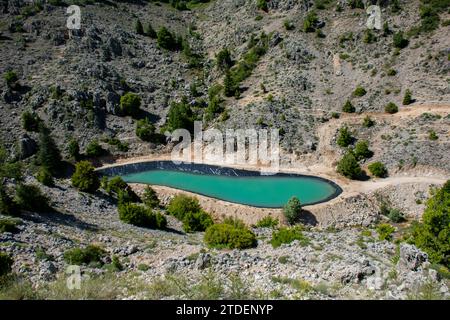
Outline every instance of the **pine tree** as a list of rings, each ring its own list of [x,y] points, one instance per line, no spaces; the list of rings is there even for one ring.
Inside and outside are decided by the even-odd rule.
[[[409,104],[413,103],[412,94],[410,90],[408,88],[405,93],[403,101],[403,105],[411,105]]]
[[[39,149],[37,154],[37,158],[38,164],[48,169],[49,172],[54,175],[57,173],[61,166],[61,156],[60,152],[51,136],[49,131],[44,125],[40,125],[39,132]]]
[[[136,33],[142,35],[144,34],[144,32],[142,24],[139,19],[136,21],[135,30],[136,28]]]
[[[231,72],[227,71],[225,76],[224,83],[224,93],[227,97],[231,97],[235,95],[236,90],[238,89],[232,77]]]

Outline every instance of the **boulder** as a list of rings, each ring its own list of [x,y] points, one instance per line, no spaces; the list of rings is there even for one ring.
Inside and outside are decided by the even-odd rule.
[[[400,246],[400,258],[398,264],[399,269],[407,270],[416,271],[421,268],[422,264],[428,261],[428,255],[417,248],[413,245],[402,243]]]
[[[26,134],[23,134],[19,141],[19,147],[20,153],[19,155],[20,159],[25,159],[33,155],[37,152],[38,147],[36,141],[34,140]]]

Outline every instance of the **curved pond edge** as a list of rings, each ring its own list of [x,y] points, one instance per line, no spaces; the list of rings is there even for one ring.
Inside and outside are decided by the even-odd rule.
[[[320,180],[332,186],[335,190],[333,194],[322,200],[310,203],[304,206],[310,206],[327,202],[339,196],[344,191],[339,185],[332,181],[322,177],[295,173],[279,172],[269,175],[256,171],[244,169],[240,169],[222,166],[189,162],[182,162],[178,164],[167,160],[159,161],[146,161],[134,163],[120,164],[104,168],[99,168],[95,171],[101,175],[110,176],[121,176],[155,170],[163,170],[178,171],[201,175],[219,175],[239,178],[260,176],[263,177],[286,177],[301,178],[303,177]],[[177,190],[181,190],[213,199],[245,206],[260,208],[280,209],[282,207],[270,207],[244,204],[230,201],[211,196],[206,194],[195,192],[185,189],[161,185],[162,187],[166,187]]]

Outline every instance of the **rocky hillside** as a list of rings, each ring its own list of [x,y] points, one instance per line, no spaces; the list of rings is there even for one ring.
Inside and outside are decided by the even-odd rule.
[[[106,0],[5,0],[0,3],[0,244],[0,298],[73,298],[162,299],[172,298],[373,299],[449,299],[448,245],[438,255],[410,244],[411,228],[427,208],[448,203],[436,196],[436,180],[446,180],[450,174],[450,2],[446,0],[210,0],[196,1]],[[165,207],[172,197],[158,193],[163,206],[152,206],[150,216],[168,223],[160,230],[127,224],[117,211],[132,193],[126,184],[114,193],[105,181],[92,181],[93,191],[69,180],[77,160],[88,160],[97,166],[123,158],[165,154],[173,148],[163,132],[183,127],[189,128],[194,120],[203,121],[204,128],[275,128],[280,130],[283,162],[289,166],[333,175],[345,189],[345,198],[315,208],[324,223],[289,229],[296,238],[278,246],[272,244],[272,227],[245,222],[254,242],[247,250],[222,250],[205,244],[205,232],[186,232],[186,226]],[[354,160],[365,170],[375,161],[382,163],[391,177],[353,185],[348,175],[340,176],[335,172],[340,157],[357,150],[357,141],[367,141],[370,152]],[[84,290],[69,290],[65,284],[70,257],[81,256],[88,250],[82,269]],[[381,5],[382,30],[367,29],[367,5]],[[74,4],[81,8],[81,29],[67,29],[67,6]],[[55,174],[44,171],[59,157],[53,153],[56,148],[61,152],[65,169]],[[15,260],[10,263],[13,279],[2,279],[5,253]],[[341,145],[343,127],[349,129],[348,143]],[[398,177],[410,178],[401,186],[393,181]],[[448,221],[448,209],[435,211]],[[192,220],[205,218],[202,208]],[[224,217],[213,216],[216,223]],[[142,190],[133,187],[140,197]]]

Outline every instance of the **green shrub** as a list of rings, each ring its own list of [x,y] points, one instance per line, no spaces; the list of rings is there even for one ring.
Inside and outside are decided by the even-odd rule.
[[[38,164],[42,166],[47,168],[52,175],[54,175],[58,173],[62,166],[62,158],[59,150],[56,144],[51,136],[49,131],[44,125],[40,125],[39,130],[39,138],[38,145],[37,160]]]
[[[434,130],[430,130],[429,133],[429,139],[433,141],[438,140],[439,138],[435,131]]]
[[[339,133],[336,142],[338,146],[343,147],[347,147],[352,143],[354,139],[350,131],[347,127],[342,127],[339,131]]]
[[[230,97],[234,96],[237,90],[238,91],[239,89],[239,84],[233,77],[231,72],[229,71],[227,71],[225,75],[224,84],[224,92],[225,96]]]
[[[100,182],[97,174],[94,167],[92,166],[90,162],[86,161],[81,161],[76,164],[75,171],[71,179],[72,185],[80,190],[80,191],[94,193],[100,187]]]
[[[132,202],[139,202],[140,200],[138,196],[120,176],[116,176],[108,180],[104,187],[105,191],[110,195],[115,195],[120,199],[119,203]]]
[[[408,88],[405,92],[405,94],[403,100],[403,105],[409,105],[414,102],[413,98],[412,97],[412,93]]]
[[[168,130],[172,131],[178,129],[184,129],[188,130],[192,133],[194,123],[192,110],[187,101],[184,97],[181,102],[177,103],[176,102],[172,103],[168,113],[166,126]]]
[[[120,220],[126,223],[141,227],[153,228],[158,229],[163,229],[167,226],[167,221],[165,217],[159,213],[156,213],[149,209],[141,205],[132,203],[121,203],[118,208]]]
[[[101,265],[103,264],[102,260],[109,255],[107,253],[103,248],[95,245],[89,245],[84,248],[75,248],[67,250],[64,254],[64,258],[65,262],[71,265],[82,265],[97,264]]]
[[[376,229],[380,241],[387,240],[389,241],[392,240],[392,235],[395,231],[396,230],[395,227],[391,226],[390,224],[382,223],[377,226]]]
[[[18,231],[17,226],[21,224],[21,222],[19,219],[5,218],[0,218],[0,233],[7,232],[13,233]]]
[[[205,110],[206,119],[209,120],[213,119],[216,115],[224,111],[224,109],[222,105],[221,104],[221,99],[217,96],[215,96],[211,98],[208,104],[208,106]]]
[[[41,192],[40,188],[34,185],[28,185],[20,184],[16,189],[16,194],[15,199],[16,203],[20,206],[21,209],[33,212],[37,212],[42,213],[51,211],[51,208],[49,204],[49,199]]]
[[[387,216],[391,221],[395,223],[399,223],[405,221],[405,217],[403,213],[400,210],[393,208],[391,209],[390,209],[387,215]]]
[[[13,259],[6,253],[2,252],[0,252],[0,276],[3,276],[11,272],[13,263]]]
[[[140,20],[138,19],[135,24],[135,30],[137,34],[142,35],[144,34],[144,31],[143,26]]]
[[[357,110],[356,109],[353,105],[349,100],[347,100],[342,109],[343,112],[349,113],[353,113]]]
[[[395,76],[397,73],[397,71],[393,69],[389,69],[387,72],[387,75],[390,76]]]
[[[99,144],[98,140],[93,140],[87,145],[86,150],[86,156],[94,158],[99,157],[105,154],[106,152],[106,150]]]
[[[306,32],[313,32],[315,31],[315,27],[318,21],[318,19],[317,15],[315,11],[310,11],[305,18],[303,24],[303,31]]]
[[[213,225],[213,221],[210,215],[202,210],[201,211],[195,212],[189,212],[185,214],[182,221],[183,223],[183,227],[184,231],[189,233],[205,231],[209,226]]]
[[[4,75],[4,78],[8,87],[13,88],[14,88],[18,80],[17,74],[14,71],[10,70],[11,71],[7,71]]]
[[[279,223],[279,220],[270,216],[266,216],[258,221],[256,225],[256,227],[261,228],[271,228],[273,229],[277,227]]]
[[[371,117],[367,115],[363,120],[363,124],[362,125],[367,128],[373,127],[375,125],[375,121],[372,119],[371,118]]]
[[[404,32],[399,31],[393,35],[393,41],[394,47],[401,49],[405,48],[408,46],[409,42],[408,40],[404,38],[403,33]]]
[[[377,38],[373,32],[369,29],[368,29],[364,31],[363,42],[367,44],[373,43],[377,41]]]
[[[149,36],[151,38],[155,39],[157,38],[157,34],[153,27],[152,27],[151,23],[148,23],[146,26],[145,31],[145,35]]]
[[[369,164],[368,169],[373,176],[378,177],[383,177],[387,176],[388,172],[384,164],[380,162],[376,162]]]
[[[78,160],[80,157],[80,148],[79,144],[77,140],[73,138],[72,137],[69,141],[68,146],[68,153],[71,158],[75,160]]]
[[[287,20],[287,19],[283,21],[284,28],[288,31],[294,30],[295,28],[294,24],[289,20]]]
[[[54,181],[52,176],[49,170],[45,167],[40,167],[38,172],[36,176],[36,179],[41,183],[46,186],[48,186],[50,187],[54,185]]]
[[[160,203],[160,202],[156,193],[153,188],[149,187],[151,186],[146,186],[143,193],[142,200],[145,205],[150,208],[155,208],[159,207]]]
[[[353,93],[353,95],[357,97],[361,97],[365,95],[366,95],[367,91],[363,88],[364,87],[358,86]]]
[[[426,208],[423,214],[421,223],[415,223],[412,228],[412,237],[411,241],[419,248],[425,251],[429,256],[431,262],[443,264],[448,268],[450,268],[450,186],[450,179],[442,188],[435,191],[433,196],[429,198],[426,204]]]
[[[137,121],[136,130],[136,136],[140,138],[140,139],[144,141],[151,142],[155,137],[155,127],[150,121],[148,118],[146,118]]]
[[[299,199],[294,196],[289,199],[287,203],[283,208],[283,213],[286,218],[288,222],[288,223],[293,224],[296,222],[300,215],[302,211],[301,203]]]
[[[388,103],[385,107],[385,112],[390,114],[394,114],[398,112],[398,107],[395,103],[392,102]]]
[[[361,140],[356,143],[354,150],[354,154],[357,159],[360,160],[369,158],[373,156],[373,152],[369,149],[369,146],[368,141],[365,140]]]
[[[230,69],[233,65],[233,61],[231,55],[231,54],[228,48],[224,48],[216,54],[216,67],[221,70],[226,70]]]
[[[157,40],[158,46],[164,49],[175,51],[176,50],[180,50],[181,48],[181,40],[179,39],[173,34],[165,27],[161,27],[157,33]]]
[[[141,99],[139,95],[129,92],[120,97],[120,109],[123,114],[126,115],[134,116],[138,114],[140,110],[141,103]]]
[[[41,122],[41,120],[37,114],[27,111],[26,111],[22,114],[21,118],[22,122],[22,127],[27,131],[32,131],[37,132],[39,129],[39,125]]]
[[[192,197],[182,194],[177,194],[170,202],[167,208],[167,212],[171,215],[182,221],[185,215],[190,212],[198,212],[202,210],[197,198]]]
[[[338,163],[337,168],[337,172],[350,179],[357,179],[361,176],[362,172],[362,170],[353,152],[349,151],[348,151]]]
[[[256,246],[257,242],[255,234],[247,228],[245,226],[241,221],[237,220],[232,220],[228,219],[222,223],[218,224],[214,224],[207,228],[204,236],[204,240],[207,245],[213,248],[243,249],[251,248]]]
[[[8,194],[2,185],[0,183],[0,213],[4,215],[9,215],[16,216],[20,214],[20,208],[17,204]]]
[[[263,11],[268,12],[268,5],[267,0],[257,0],[257,5],[258,9],[263,10]]]
[[[300,227],[292,227],[290,228],[281,228],[277,231],[272,232],[272,236],[271,243],[274,248],[276,248],[282,245],[283,244],[287,244],[292,242],[295,240],[299,240],[302,246],[308,244],[308,240],[303,234]]]
[[[353,9],[362,9],[366,8],[364,6],[364,2],[361,0],[350,0],[349,3],[350,7]]]

